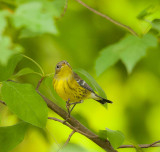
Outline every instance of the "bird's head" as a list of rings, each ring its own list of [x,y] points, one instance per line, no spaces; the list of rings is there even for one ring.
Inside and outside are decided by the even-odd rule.
[[[70,77],[68,76],[72,75],[72,69],[70,65],[67,61],[63,60],[64,61],[59,61],[61,62],[57,63],[55,70],[55,75],[58,75],[58,77],[65,78],[66,77]]]

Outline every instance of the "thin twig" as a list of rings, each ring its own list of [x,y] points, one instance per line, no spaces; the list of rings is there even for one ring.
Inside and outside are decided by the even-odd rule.
[[[67,10],[68,6],[68,0],[65,0],[65,4],[63,12],[61,15],[62,18],[65,14]]]
[[[138,35],[132,28],[117,21],[113,19],[107,15],[104,14],[96,10],[89,6],[85,3],[80,0],[76,0],[76,1],[91,11],[96,14],[106,19],[107,20],[108,20],[113,23],[117,25],[118,26],[119,26],[125,29],[131,33],[136,36],[138,36]]]
[[[79,130],[71,125],[65,121],[61,120],[57,118],[52,117],[48,117],[48,119],[49,119],[60,122],[61,123],[67,126],[73,130],[74,131],[86,136],[90,138],[98,138],[98,136],[91,136]]]
[[[41,84],[45,77],[42,77],[38,82],[36,89],[37,92]]]
[[[160,139],[159,141],[157,141],[151,144],[142,144],[135,146],[137,145],[122,145],[118,148],[137,148],[135,147],[145,148],[156,147],[160,147],[160,144],[157,143],[160,143]]]
[[[1,103],[5,105],[7,104],[5,102],[0,100],[0,104]]]
[[[69,136],[68,137],[68,138],[63,146],[64,147],[68,144],[71,138],[76,131],[73,130]]]

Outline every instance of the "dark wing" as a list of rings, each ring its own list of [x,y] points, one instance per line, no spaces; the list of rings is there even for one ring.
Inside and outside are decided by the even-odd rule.
[[[93,89],[83,80],[81,79],[79,75],[74,72],[74,77],[78,84],[82,87],[94,93]]]

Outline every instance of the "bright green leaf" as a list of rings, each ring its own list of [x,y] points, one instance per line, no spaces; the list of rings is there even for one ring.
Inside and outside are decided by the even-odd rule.
[[[73,71],[79,75],[82,79],[86,81],[86,82],[92,89],[98,93],[98,95],[99,95],[104,98],[106,98],[106,95],[104,91],[95,80],[88,72],[82,69],[73,69]]]
[[[0,64],[0,74],[1,72],[0,77],[0,82],[3,81],[8,80],[11,76],[12,75],[17,64],[22,58],[23,57],[19,54],[16,54],[12,56],[9,60],[7,64],[8,65],[3,66],[5,65]]]
[[[7,25],[7,21],[6,17],[8,13],[8,11],[0,11],[0,35],[3,33]]]
[[[122,142],[123,143],[125,138],[122,132],[108,129],[107,127],[106,130],[100,130],[99,132],[99,136],[103,139],[108,139],[113,147],[115,149],[117,149],[121,144],[122,146]]]
[[[21,84],[13,82],[3,82],[2,85],[2,97],[5,102],[11,111],[16,114],[19,118],[27,122],[39,127],[44,128],[46,124],[48,111],[46,103],[45,103],[41,97],[35,90],[33,86],[29,84]]]
[[[23,33],[24,35],[22,36],[35,36],[37,35],[46,33],[57,34],[57,30],[53,19],[51,14],[44,10],[43,5],[43,3],[36,1],[38,2],[31,2],[24,4],[20,5],[16,10],[12,20],[15,27],[18,28],[24,27],[22,35]],[[28,35],[27,35],[27,31],[28,32]]]
[[[146,55],[146,52],[149,47],[156,47],[157,43],[157,41],[156,37],[150,34],[145,35],[143,38],[138,38],[131,35],[121,41],[121,45],[125,45],[124,48],[124,49],[120,54],[120,58],[124,64],[125,64],[127,69],[129,73],[131,73],[134,67],[139,60]]]
[[[8,61],[11,57],[12,56],[17,53],[21,52],[23,50],[22,47],[21,47],[17,45],[12,44],[12,43],[9,37],[4,36],[0,36],[0,64],[5,66],[6,64],[7,66]]]
[[[52,1],[45,1],[44,3],[44,7],[48,13],[49,12],[53,17],[60,17],[64,10],[65,4],[65,0],[54,0]]]
[[[54,89],[53,84],[53,77],[46,77],[44,81],[43,94],[47,95],[47,97],[50,96],[51,97],[51,101],[52,99],[55,103],[63,108],[65,108],[66,102],[59,96],[58,95]]]
[[[139,60],[146,55],[146,52],[148,48],[152,47],[156,47],[157,43],[157,41],[156,37],[150,34],[146,34],[144,37],[140,38],[130,35],[127,36],[117,43],[103,49],[100,55],[96,61],[96,65],[95,67],[97,75],[99,75],[105,71],[107,69],[114,64],[119,60],[122,60],[126,67],[128,72],[131,73],[134,67]]]
[[[16,74],[12,76],[12,78],[16,78],[27,74],[35,73],[34,70],[33,70],[29,68],[24,68],[22,69],[16,73]]]
[[[1,149],[0,151],[3,152],[8,152],[18,145],[19,143],[23,141],[27,127],[27,124],[23,122],[20,123],[12,126],[4,127],[0,127],[0,149]]]
[[[119,59],[119,56],[117,52],[117,48],[116,44],[114,45],[112,45],[102,50],[102,51],[99,57],[97,58],[95,68],[97,75],[98,76],[111,66],[115,64]]]

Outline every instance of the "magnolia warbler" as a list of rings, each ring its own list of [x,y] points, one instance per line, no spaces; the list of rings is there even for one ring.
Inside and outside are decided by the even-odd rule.
[[[102,104],[108,103],[112,103],[112,101],[103,98],[96,94],[91,87],[74,72],[73,73],[72,68],[70,65],[67,61],[61,61],[56,65],[54,78],[53,81],[53,85],[55,90],[60,97],[68,103],[68,105],[74,104],[74,107],[76,103],[81,103],[83,100],[88,99],[93,99],[101,103]],[[71,110],[70,111],[68,110],[68,111],[70,114]],[[73,106],[72,109],[73,111]],[[68,109],[68,106],[67,108]]]

